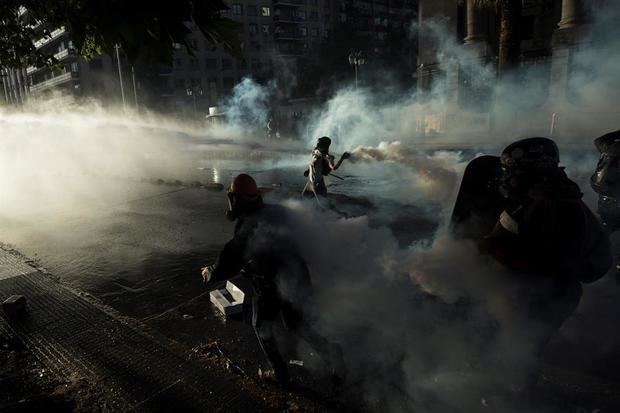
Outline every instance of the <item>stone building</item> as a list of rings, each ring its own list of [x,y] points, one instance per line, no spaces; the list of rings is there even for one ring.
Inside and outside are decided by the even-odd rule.
[[[461,59],[459,64],[449,64],[443,61],[436,38],[425,32],[424,23],[438,22],[455,43],[462,45],[470,52],[467,56],[492,68],[497,60],[499,45],[499,18],[494,8],[482,9],[474,6],[474,0],[459,2],[452,0],[420,0],[419,19],[422,29],[419,35],[419,46],[418,63],[416,74],[419,91],[432,90],[438,83],[444,87],[450,101],[457,109],[452,112],[469,112],[473,123],[480,123],[484,116],[479,116],[474,113],[489,113],[493,101],[492,90],[496,80],[495,74],[470,73],[466,69],[467,63]],[[533,92],[527,95],[527,108],[519,108],[525,112],[537,112],[539,116],[545,116],[549,131],[551,117],[570,97],[570,79],[574,55],[591,43],[591,19],[593,8],[602,6],[605,2],[598,0],[524,0],[519,26],[521,56],[519,73],[524,77],[522,85],[530,88]],[[432,119],[432,130],[443,131],[449,128],[444,119],[451,116],[443,113],[444,120]],[[452,115],[456,123],[462,122],[464,114]],[[428,132],[428,125],[421,127]]]

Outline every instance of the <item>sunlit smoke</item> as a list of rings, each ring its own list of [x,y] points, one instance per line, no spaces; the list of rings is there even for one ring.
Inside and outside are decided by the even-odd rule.
[[[352,152],[352,162],[365,161],[375,161],[382,162],[389,161],[401,163],[413,169],[416,180],[412,184],[423,193],[426,200],[445,204],[452,200],[458,185],[458,178],[466,165],[461,159],[460,153],[456,152],[441,151],[431,154],[420,152],[405,146],[400,142],[381,142],[377,147],[357,147]]]

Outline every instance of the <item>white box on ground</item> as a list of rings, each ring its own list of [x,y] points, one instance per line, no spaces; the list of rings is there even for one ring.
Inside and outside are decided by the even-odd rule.
[[[242,312],[245,295],[243,291],[230,281],[227,281],[225,288],[211,291],[210,294],[210,300],[225,316]]]

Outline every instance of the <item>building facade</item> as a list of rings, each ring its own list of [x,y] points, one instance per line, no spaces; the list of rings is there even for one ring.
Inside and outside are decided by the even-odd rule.
[[[192,27],[193,37],[191,41],[196,50],[194,57],[181,48],[175,53],[174,64],[165,74],[169,95],[165,96],[173,107],[196,109],[204,113],[211,106],[217,106],[221,101],[241,79],[248,76],[260,80],[280,80],[279,85],[293,84],[304,77],[300,74],[309,67],[310,61],[316,57],[316,50],[331,39],[332,32],[340,25],[353,22],[356,32],[365,38],[365,47],[377,56],[385,52],[389,34],[396,29],[407,30],[417,14],[417,0],[229,0],[225,16],[239,23],[243,55],[239,58],[233,58],[220,47],[209,44],[202,36],[196,27]],[[342,60],[347,61],[349,47],[342,50]]]
[[[548,72],[549,85],[543,87],[554,95],[565,93],[560,86],[567,82],[562,78],[562,66],[567,66],[570,60],[570,53],[591,40],[588,32],[590,13],[592,2],[585,0],[525,0],[519,25],[521,57],[520,66],[538,65]],[[476,58],[486,62],[496,61],[498,56],[499,22],[494,9],[480,9],[474,5],[475,0],[470,0],[460,3],[450,0],[420,0],[419,20],[421,25],[430,21],[440,21],[448,34],[454,37],[455,41],[464,45],[473,51]],[[442,67],[438,57],[438,46],[435,39],[425,34],[423,29],[419,37],[419,49],[417,73],[419,89],[431,89],[435,80],[451,76],[458,78],[458,73],[446,73],[453,68]],[[459,93],[457,81],[454,86],[456,97]],[[461,78],[460,86],[464,86]]]
[[[36,67],[32,66],[19,69],[2,69],[2,78],[5,101],[12,104],[23,104],[28,98],[43,96],[54,91],[59,91],[76,96],[96,96],[103,99],[114,99],[121,94],[118,81],[118,71],[115,71],[115,64],[109,56],[103,55],[87,61],[79,56],[73,46],[70,33],[62,27],[51,32],[50,36],[39,40],[35,42],[35,47],[46,54],[53,55],[57,62],[56,67]]]
[[[438,84],[442,86],[453,106],[465,112],[489,112],[493,102],[493,89],[497,78],[495,73],[487,73],[484,79],[482,74],[471,73],[466,70],[467,63],[461,58],[458,64],[449,64],[442,60],[441,45],[425,24],[439,23],[449,40],[463,46],[469,50],[468,57],[489,67],[496,67],[499,51],[499,16],[494,8],[481,9],[475,6],[475,0],[459,2],[452,0],[420,0],[418,19],[420,26],[418,63],[416,73],[418,88],[421,92],[432,90]],[[528,95],[527,108],[523,111],[536,112],[547,116],[567,101],[571,92],[569,79],[571,75],[574,55],[592,42],[591,29],[592,10],[605,4],[599,0],[524,0],[518,27],[520,39],[520,74],[531,74],[521,82],[535,92]],[[437,125],[443,122],[434,120],[431,130],[446,129]],[[474,117],[474,122],[480,122],[480,118]],[[428,133],[428,126],[421,126]]]
[[[88,61],[79,57],[73,47],[70,34],[63,27],[53,31],[50,37],[35,42],[37,49],[54,55],[58,62],[56,69],[31,67],[17,70],[2,70],[2,77],[5,100],[10,103],[21,103],[31,96],[40,96],[55,90],[61,90],[77,96],[100,98],[113,101],[125,100],[129,106],[134,104],[186,113],[190,115],[207,114],[209,107],[220,105],[242,79],[248,77],[261,81],[277,80],[284,98],[292,98],[291,86],[306,78],[302,75],[318,57],[317,50],[331,40],[334,30],[346,23],[354,28],[355,34],[363,38],[364,47],[374,58],[387,53],[390,33],[396,30],[407,31],[417,11],[417,0],[227,0],[228,9],[222,14],[238,24],[242,55],[233,58],[220,46],[209,43],[195,24],[189,22],[191,54],[184,46],[176,45],[171,66],[157,65],[129,65],[120,48],[120,65],[115,56],[103,55]],[[337,56],[346,64],[351,45],[343,44]]]

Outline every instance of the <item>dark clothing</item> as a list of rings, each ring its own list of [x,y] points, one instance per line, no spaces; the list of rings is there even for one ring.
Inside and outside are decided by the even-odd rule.
[[[532,276],[559,277],[567,281],[573,280],[586,283],[596,281],[606,273],[611,264],[610,244],[607,236],[591,211],[581,200],[582,194],[576,184],[569,179],[561,169],[556,174],[528,191],[528,197],[506,208],[496,225],[492,233],[482,241],[483,248],[498,260],[510,268]]]
[[[602,223],[609,233],[611,233],[620,229],[620,201],[618,198],[599,194],[598,205],[598,213],[600,217]]]
[[[514,272],[521,286],[519,294],[525,306],[528,319],[550,328],[543,342],[569,317],[578,305],[581,295],[581,283],[593,282],[604,276],[611,264],[610,242],[604,230],[591,211],[581,200],[582,194],[577,185],[568,178],[562,169],[558,169],[540,184],[534,185],[523,199],[512,203],[502,214],[493,231],[481,241],[481,248]]]
[[[280,206],[265,205],[255,213],[244,216],[238,220],[233,239],[226,244],[219,256],[211,275],[210,281],[226,280],[241,273],[252,281],[255,292],[253,299],[253,326],[262,349],[280,381],[284,382],[288,381],[288,373],[287,364],[278,349],[274,331],[275,323],[282,322],[287,329],[308,342],[321,354],[325,354],[330,349],[327,340],[314,332],[306,320],[307,308],[311,307],[312,287],[308,268],[295,242],[287,231],[289,227],[286,210]]]

